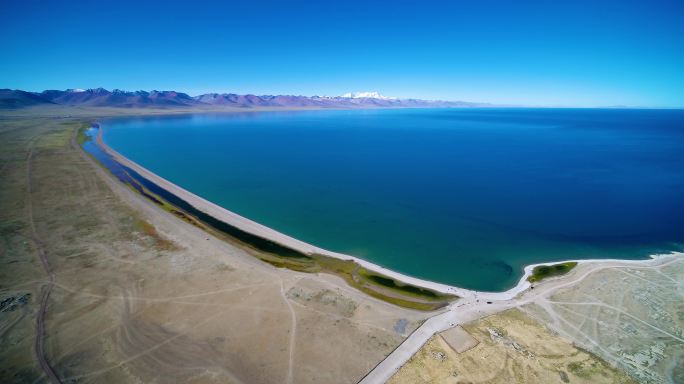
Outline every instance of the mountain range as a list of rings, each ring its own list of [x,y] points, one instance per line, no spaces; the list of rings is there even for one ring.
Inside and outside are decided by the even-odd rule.
[[[260,107],[314,107],[349,108],[394,107],[398,108],[435,107],[480,107],[491,106],[490,104],[455,101],[404,99],[385,97],[376,92],[349,93],[342,96],[333,96],[255,95],[250,94],[244,95],[229,93],[208,93],[192,97],[185,93],[173,91],[125,91],[116,89],[111,91],[102,88],[90,89],[46,90],[42,92],[29,92],[20,90],[0,89],[0,108],[18,108],[41,105],[54,105],[77,106],[135,108],[151,108],[200,107],[204,106],[249,108]]]
[[[370,98],[377,99],[390,100],[397,99],[397,98],[385,96],[377,92],[349,92],[341,96],[341,97],[346,98]]]

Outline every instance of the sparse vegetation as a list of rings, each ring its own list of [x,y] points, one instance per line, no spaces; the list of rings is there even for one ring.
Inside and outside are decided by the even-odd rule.
[[[567,369],[573,374],[579,377],[584,378],[590,378],[592,374],[600,372],[599,368],[596,362],[591,362],[587,364],[586,362],[575,362],[568,364]]]
[[[9,111],[0,124],[0,255],[3,267],[0,271],[0,321],[3,326],[0,382],[38,382],[50,380],[36,358],[41,354],[60,382],[91,381],[117,383],[163,381],[176,382],[231,381],[281,383],[291,360],[297,362],[292,367],[293,382],[357,383],[370,366],[379,362],[405,339],[391,328],[398,319],[408,319],[407,334],[429,314],[410,311],[365,298],[361,291],[345,287],[341,280],[298,274],[246,259],[240,250],[309,267],[315,263],[309,259],[286,258],[255,250],[250,245],[225,237],[231,244],[213,240],[160,210],[140,209],[144,202],[131,196],[125,188],[136,188],[107,180],[75,146],[81,122],[95,115],[151,113],[133,110],[49,109]],[[162,209],[208,231],[212,229],[188,213],[162,201]],[[48,300],[43,299],[48,278],[39,258],[42,249],[56,281]],[[280,289],[302,288],[313,295],[308,302],[279,295]],[[42,333],[47,353],[36,352],[37,320],[43,313],[47,322]],[[161,250],[156,246],[155,234],[185,247],[180,250]],[[312,370],[308,367],[327,367],[323,370]]]
[[[403,284],[394,279],[379,275],[375,273],[365,270],[363,270],[360,275],[369,280],[382,286],[408,294],[415,295],[421,297],[437,298],[439,296],[434,291],[418,287],[411,285]]]
[[[518,309],[512,309],[479,319],[462,325],[463,330],[478,342],[472,347],[460,353],[444,339],[443,334],[434,336],[387,382],[393,384],[440,383],[535,383],[622,384],[635,383],[626,374],[608,365],[599,357],[576,346],[550,331],[542,324]]]
[[[312,255],[321,272],[329,273],[337,275],[344,279],[351,286],[373,297],[402,307],[419,310],[435,310],[445,306],[451,301],[456,299],[456,296],[439,293],[434,291],[399,282],[394,279],[378,274],[360,266],[352,260],[343,260],[322,255]]]
[[[153,239],[156,248],[162,250],[177,250],[178,246],[173,242],[163,237],[159,234],[154,226],[145,220],[141,219],[137,219],[134,224],[136,229],[140,232],[148,236]]]
[[[577,264],[577,262],[567,262],[550,265],[544,265],[538,266],[534,268],[531,275],[527,278],[528,282],[533,283],[538,282],[546,278],[551,277],[563,275],[567,273],[574,268]]]
[[[76,136],[76,140],[78,144],[82,146],[88,139],[88,137],[85,133],[85,131],[88,127],[90,125],[84,124],[77,130]]]

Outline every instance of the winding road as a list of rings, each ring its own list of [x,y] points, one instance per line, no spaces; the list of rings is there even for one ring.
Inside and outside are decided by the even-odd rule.
[[[27,170],[26,174],[27,190],[27,215],[29,220],[31,231],[31,239],[36,249],[43,268],[47,276],[47,280],[41,288],[40,301],[40,305],[36,317],[36,328],[35,326],[36,337],[34,347],[34,351],[39,365],[51,383],[62,383],[52,367],[47,360],[45,350],[45,316],[47,309],[49,298],[53,288],[55,279],[47,259],[47,254],[44,244],[37,234],[33,213],[32,192],[32,166],[33,150],[31,147],[27,153],[26,164]]]

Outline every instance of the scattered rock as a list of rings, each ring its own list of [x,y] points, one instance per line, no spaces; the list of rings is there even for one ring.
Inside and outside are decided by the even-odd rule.
[[[394,331],[399,334],[402,335],[406,332],[406,328],[408,324],[408,320],[403,318],[402,318],[398,320],[397,320],[393,327]]]
[[[529,358],[535,357],[534,353],[533,353],[512,339],[504,335],[504,331],[490,328],[487,328],[491,338],[494,342],[502,344],[506,346],[511,347],[516,351],[524,355]]]
[[[20,296],[14,296],[3,299],[0,303],[0,312],[9,312],[14,311],[19,308],[25,306],[28,302],[31,296],[30,292]]]

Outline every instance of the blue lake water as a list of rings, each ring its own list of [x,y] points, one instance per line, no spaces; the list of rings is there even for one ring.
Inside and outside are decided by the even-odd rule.
[[[406,109],[384,110],[274,112],[114,119],[105,122],[104,140],[112,148],[159,175],[223,207],[292,236],[327,249],[358,256],[400,272],[435,281],[481,290],[505,290],[518,282],[525,264],[549,261],[588,258],[643,258],[655,252],[681,250],[684,243],[684,110],[516,109]]]

